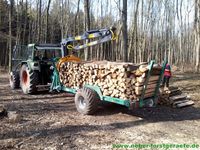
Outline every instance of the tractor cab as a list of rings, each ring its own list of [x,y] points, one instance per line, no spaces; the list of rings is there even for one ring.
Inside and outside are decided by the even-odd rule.
[[[54,72],[50,69],[53,63],[53,59],[56,58],[60,58],[61,56],[61,48],[60,44],[30,44],[27,46],[15,46],[12,57],[12,71],[10,74],[10,83],[12,90],[21,86],[22,90],[25,94],[29,94],[34,93],[37,91],[38,87],[46,87],[50,86],[51,82],[51,77],[53,73]]]
[[[51,79],[52,71],[50,68],[51,68],[53,62],[52,62],[54,58],[58,58],[61,57],[61,48],[59,44],[29,44],[28,47],[28,61],[30,66],[29,67],[33,70],[38,72],[39,74],[39,81],[40,85],[46,85],[51,83]]]

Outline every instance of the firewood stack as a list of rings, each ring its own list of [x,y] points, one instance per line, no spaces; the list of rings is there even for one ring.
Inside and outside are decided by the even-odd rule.
[[[168,88],[170,89],[164,89],[162,86],[160,89],[160,96],[159,103],[160,105],[164,105],[171,106],[175,108],[180,108],[193,105],[194,103],[195,102],[191,100],[190,96],[184,93],[183,94],[180,88],[171,86],[171,87]]]
[[[144,86],[148,71],[148,64],[142,65],[138,65],[131,63],[123,63],[104,61],[97,61],[93,62],[89,62],[65,62],[61,64],[59,72],[60,78],[61,83],[67,87],[78,89],[79,88],[86,84],[99,86],[104,96],[109,96],[117,98],[133,100],[140,97]],[[156,84],[159,78],[159,75],[161,71],[161,66],[153,67],[152,75],[149,79],[149,81],[145,96],[145,97],[149,97],[153,95],[155,90]]]

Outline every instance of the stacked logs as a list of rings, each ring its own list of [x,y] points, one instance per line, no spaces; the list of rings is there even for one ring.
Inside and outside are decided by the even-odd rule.
[[[117,98],[133,100],[141,96],[142,92],[144,86],[148,71],[148,65],[136,65],[132,63],[123,63],[104,61],[97,61],[93,62],[65,62],[61,64],[59,71],[60,79],[61,83],[67,87],[78,89],[82,87],[82,86],[86,84],[99,86],[104,96],[109,96]],[[145,97],[149,97],[153,95],[161,71],[161,67],[153,67],[152,75],[149,79],[148,86],[146,92]]]
[[[162,105],[172,105],[174,101],[175,100],[170,100],[170,98],[175,96],[175,97],[180,95],[184,95],[184,93],[182,93],[181,89],[177,87],[172,86],[168,88],[164,88],[162,85],[159,89],[160,93],[160,97],[159,104]]]
[[[181,89],[178,87],[177,87],[172,86],[168,88],[160,87],[160,97],[158,103],[161,105],[166,105],[170,106],[174,108],[180,108],[193,105],[194,103],[194,101],[192,101],[190,96],[185,93],[182,93]]]

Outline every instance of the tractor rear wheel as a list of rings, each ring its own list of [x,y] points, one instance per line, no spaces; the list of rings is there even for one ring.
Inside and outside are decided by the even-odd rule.
[[[12,72],[11,72],[9,77],[10,85],[11,89],[15,89],[19,88],[20,84],[20,80],[19,73],[20,72],[14,71]]]
[[[97,109],[99,101],[99,97],[95,91],[89,88],[83,87],[82,89],[78,90],[75,96],[75,104],[78,112],[85,115],[90,115],[94,113]]]
[[[36,84],[37,86],[39,82],[38,82],[39,80],[38,73],[34,71],[29,70],[28,66],[26,65],[22,65],[20,73],[20,82],[22,90],[24,94],[33,94],[37,92],[37,89]]]

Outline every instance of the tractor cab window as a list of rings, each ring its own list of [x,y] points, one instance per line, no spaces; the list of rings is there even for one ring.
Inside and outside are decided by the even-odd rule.
[[[42,54],[41,56],[41,51],[39,50],[35,50],[34,55],[34,61],[36,61],[41,60]]]
[[[27,47],[23,45],[16,45],[13,50],[12,55],[12,59],[19,60],[25,60],[27,56],[27,52],[25,51],[27,51]]]
[[[11,58],[12,63],[10,64],[12,64],[11,69],[12,71],[19,67],[19,62],[20,64],[22,60],[23,61],[27,59],[27,46],[23,45],[17,45],[13,48],[12,53],[12,60]]]
[[[48,59],[52,58],[61,57],[61,52],[62,51],[58,50],[54,49],[56,50],[47,50],[46,52],[46,56]]]
[[[61,57],[61,50],[59,49],[37,49],[36,51],[35,49],[34,58],[35,61],[42,60],[49,60],[56,57]]]

